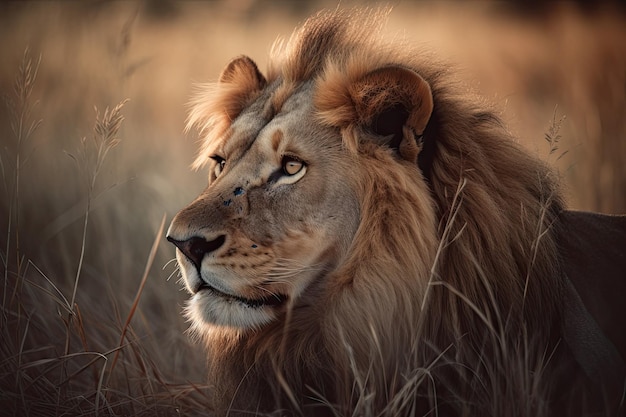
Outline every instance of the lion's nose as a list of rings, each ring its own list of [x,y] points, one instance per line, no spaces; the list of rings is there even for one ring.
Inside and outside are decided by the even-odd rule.
[[[225,243],[225,235],[221,235],[210,241],[207,240],[201,237],[195,237],[182,241],[177,240],[167,235],[167,240],[174,244],[187,258],[193,262],[196,268],[200,269],[202,261],[205,255],[218,249]]]

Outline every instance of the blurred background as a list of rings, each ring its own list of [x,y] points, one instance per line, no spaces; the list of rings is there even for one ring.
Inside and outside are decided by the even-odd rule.
[[[189,170],[198,144],[196,134],[183,134],[187,103],[195,82],[215,81],[231,57],[246,53],[265,69],[270,45],[278,36],[287,37],[296,25],[321,8],[336,8],[337,1],[273,1],[251,0],[192,2],[154,0],[138,2],[0,2],[0,89],[3,100],[0,107],[0,254],[3,263],[2,308],[0,345],[0,415],[102,414],[191,414],[207,405],[202,348],[185,333],[187,326],[180,314],[186,298],[173,262],[174,252],[158,229],[164,216],[166,227],[175,213],[200,193],[206,183],[206,173]],[[459,78],[497,107],[510,129],[529,150],[559,169],[570,208],[626,214],[626,10],[620,2],[425,2],[395,1],[384,35],[418,45],[458,68]],[[94,124],[127,98],[120,112],[125,120],[104,139]],[[558,149],[552,153],[545,136],[558,139]],[[343,1],[343,7],[376,3]],[[93,163],[101,161],[97,174]]]

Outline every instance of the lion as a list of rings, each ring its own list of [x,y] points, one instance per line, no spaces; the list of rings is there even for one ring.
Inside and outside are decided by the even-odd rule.
[[[550,415],[554,413],[621,412],[625,374],[624,333],[616,323],[625,286],[626,217],[566,211],[557,173],[518,144],[491,108],[459,86],[451,68],[427,54],[378,38],[388,10],[337,10],[312,16],[286,40],[274,44],[266,76],[248,56],[237,57],[226,66],[216,83],[200,86],[192,105],[187,128],[197,128],[203,140],[194,168],[209,167],[208,187],[173,219],[166,238],[174,244],[183,282],[191,296],[185,311],[194,333],[206,344],[213,415],[271,414],[284,415]],[[614,303],[605,313],[586,308],[588,295],[601,307],[602,292],[590,280],[606,284]]]

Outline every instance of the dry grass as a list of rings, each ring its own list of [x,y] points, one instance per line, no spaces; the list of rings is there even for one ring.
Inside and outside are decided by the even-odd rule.
[[[2,276],[0,347],[0,406],[4,415],[150,415],[201,414],[208,406],[202,350],[188,339],[180,312],[186,297],[176,280],[172,249],[163,242],[163,221],[196,196],[205,184],[204,174],[188,171],[196,144],[182,135],[186,104],[193,81],[212,80],[233,55],[249,54],[264,68],[268,47],[277,35],[285,35],[317,5],[264,8],[253,2],[208,3],[41,3],[0,5],[0,34],[3,43],[0,85],[6,104],[0,111],[1,150],[0,221]],[[568,7],[535,19],[513,17],[487,4],[476,7],[460,4],[414,6],[402,4],[390,15],[389,33],[420,43],[464,69],[460,76],[505,109],[504,117],[529,147],[543,156],[553,152],[574,207],[626,213],[626,91],[626,31],[621,17],[611,11],[587,17]],[[401,395],[390,402],[390,410],[406,410],[416,386],[428,383],[429,369],[417,369]],[[524,390],[536,389],[533,381],[525,381]],[[93,106],[106,111],[94,114]],[[518,364],[526,368],[542,364]],[[493,371],[494,379],[505,377]]]

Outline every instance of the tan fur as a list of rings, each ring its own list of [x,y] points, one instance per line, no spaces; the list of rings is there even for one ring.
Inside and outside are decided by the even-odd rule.
[[[201,133],[211,132],[212,135],[220,135],[225,133],[231,121],[235,119],[243,108],[253,100],[265,85],[266,81],[259,72],[253,61],[246,57],[240,57],[233,60],[223,71],[217,85],[204,85],[199,87],[197,96],[192,103],[193,108],[188,118],[187,130],[193,126],[197,127]],[[207,161],[203,160],[210,154],[210,149],[204,148],[202,155],[194,164],[194,168],[199,168]]]
[[[544,389],[535,379],[524,379],[529,368],[540,374],[544,369],[543,354],[548,355],[555,345],[550,337],[557,314],[560,289],[555,241],[549,230],[562,206],[553,173],[512,139],[493,113],[457,87],[451,74],[424,54],[391,46],[374,36],[387,12],[340,11],[321,14],[307,21],[287,42],[275,45],[266,82],[257,76],[249,62],[240,59],[215,86],[197,96],[188,122],[206,137],[195,166],[206,164],[210,155],[228,148],[251,149],[243,156],[229,158],[223,176],[212,179],[208,189],[175,219],[169,233],[188,238],[190,225],[208,235],[211,224],[234,225],[252,241],[263,234],[220,203],[251,171],[240,167],[254,151],[257,162],[254,134],[261,136],[276,114],[302,108],[298,98],[313,106],[312,116],[291,127],[302,134],[275,133],[270,148],[279,154],[293,149],[316,156],[302,180],[288,187],[310,187],[307,203],[300,199],[284,209],[273,209],[286,218],[334,192],[322,208],[310,208],[306,215],[344,213],[353,201],[359,224],[350,228],[351,214],[346,214],[345,227],[329,226],[316,217],[307,224],[307,239],[294,241],[290,252],[281,246],[286,232],[271,231],[275,240],[263,243],[273,251],[299,256],[326,241],[333,241],[314,265],[326,265],[297,297],[290,297],[287,307],[272,321],[252,331],[212,325],[191,314],[195,329],[205,337],[217,414],[285,408],[296,414],[321,415],[325,400],[341,415],[389,412],[402,415],[417,407],[416,415],[426,414],[433,407],[460,413],[505,415],[523,403],[529,413],[540,413],[546,404],[529,399]],[[409,110],[397,153],[371,131],[370,123],[383,110],[398,103]],[[259,127],[250,138],[229,122],[243,111],[257,111]],[[428,171],[416,164],[420,152],[433,152]],[[509,407],[491,399],[500,395],[520,401]],[[254,201],[251,197],[242,207],[251,218]],[[273,217],[266,213],[261,227],[270,230]],[[261,189],[269,174],[253,175]],[[315,177],[321,163],[332,169]],[[345,206],[329,206],[345,195]],[[296,234],[298,219],[287,229]],[[510,374],[522,368],[520,381]],[[245,189],[249,196],[257,188]]]

